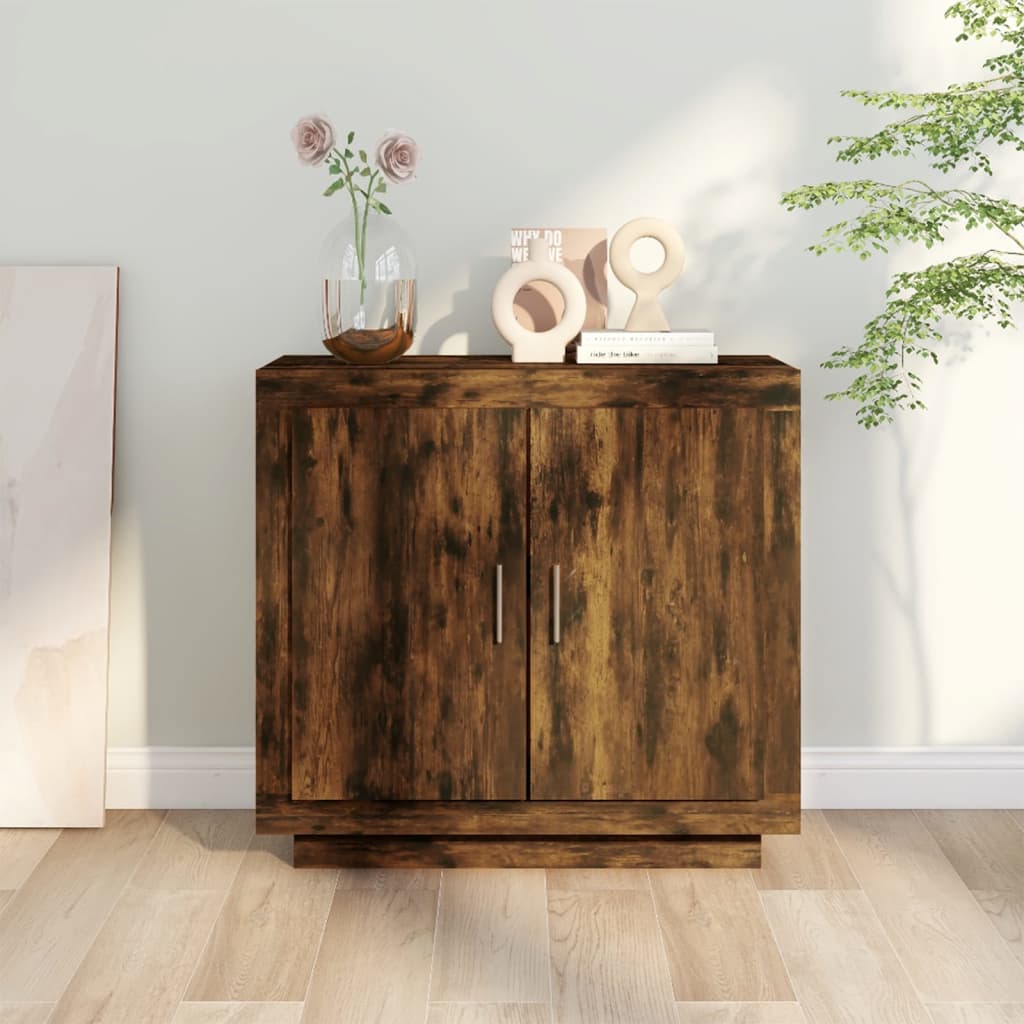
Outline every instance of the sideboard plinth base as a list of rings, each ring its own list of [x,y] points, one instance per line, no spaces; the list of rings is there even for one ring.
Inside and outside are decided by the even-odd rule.
[[[761,861],[761,837],[755,836],[649,838],[645,837],[610,838],[550,837],[539,839],[516,837],[429,837],[296,835],[294,841],[294,867],[312,868],[412,868],[435,867],[462,868],[498,867],[511,868],[759,868]]]

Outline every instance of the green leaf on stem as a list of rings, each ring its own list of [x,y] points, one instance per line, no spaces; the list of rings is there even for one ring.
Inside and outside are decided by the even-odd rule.
[[[333,195],[336,192],[345,187],[347,183],[345,178],[339,178],[331,183],[323,193],[325,197]]]
[[[360,149],[358,152],[360,160],[367,163],[367,154],[365,150]]]
[[[354,139],[355,135],[355,131],[349,131],[347,137],[347,141],[348,145],[351,145]]]
[[[379,211],[385,214],[390,214],[393,212],[385,204],[377,200],[374,200],[374,204]]]

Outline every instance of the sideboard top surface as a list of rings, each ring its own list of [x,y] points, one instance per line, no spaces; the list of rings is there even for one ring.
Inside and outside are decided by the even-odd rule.
[[[756,406],[782,411],[800,409],[800,370],[767,355],[722,356],[717,365],[597,365],[514,363],[506,356],[406,356],[382,366],[349,366],[328,355],[284,355],[256,371],[257,395],[262,402],[284,405],[380,405],[454,407],[595,407]]]

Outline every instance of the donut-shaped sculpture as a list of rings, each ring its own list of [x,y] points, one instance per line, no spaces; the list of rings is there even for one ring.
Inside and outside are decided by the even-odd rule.
[[[586,296],[582,284],[566,266],[548,260],[548,242],[542,238],[532,238],[529,243],[529,260],[514,265],[502,275],[495,288],[492,300],[492,317],[499,332],[512,348],[512,362],[564,362],[566,345],[582,330],[586,314]],[[555,286],[563,296],[565,309],[560,322],[546,331],[533,331],[518,322],[514,313],[514,300],[520,288],[533,281],[546,281]]]
[[[669,325],[657,297],[681,275],[685,261],[685,247],[680,235],[670,224],[656,218],[639,218],[628,222],[617,231],[610,244],[609,263],[616,277],[636,295],[636,300],[625,326],[626,331],[669,331]],[[640,238],[653,238],[663,246],[665,254],[663,263],[655,271],[643,272],[636,269],[631,260],[631,248]]]

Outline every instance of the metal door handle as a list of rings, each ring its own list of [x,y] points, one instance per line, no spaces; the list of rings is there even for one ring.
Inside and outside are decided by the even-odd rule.
[[[499,563],[496,567],[496,602],[495,635],[496,643],[500,645],[503,641],[503,566]]]
[[[553,594],[552,601],[553,623],[552,640],[554,644],[560,644],[560,565],[554,564],[552,570],[552,578]]]

